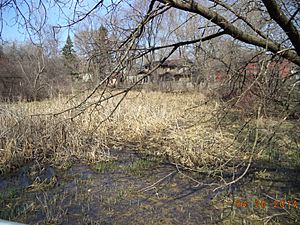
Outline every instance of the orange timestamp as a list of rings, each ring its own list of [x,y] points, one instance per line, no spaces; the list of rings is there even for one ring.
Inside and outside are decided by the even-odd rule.
[[[273,206],[273,208],[284,209],[298,208],[297,205],[297,201],[295,200],[272,200],[274,201],[270,203],[263,199],[256,199],[250,204],[254,207],[253,208],[259,209],[263,209],[268,206],[268,207]],[[248,207],[250,203],[248,201],[240,200],[242,199],[237,199],[235,202],[235,206],[238,208],[244,208]]]

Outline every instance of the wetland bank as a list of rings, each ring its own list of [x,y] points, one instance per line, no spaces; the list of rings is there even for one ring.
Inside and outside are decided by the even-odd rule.
[[[281,129],[270,146],[266,139],[270,126],[275,127],[280,123],[276,120],[254,119],[244,121],[236,120],[240,112],[232,109],[224,120],[216,116],[222,105],[215,101],[208,101],[208,97],[199,93],[184,93],[132,92],[110,118],[105,120],[117,102],[107,102],[101,111],[88,111],[77,116],[78,111],[72,111],[52,117],[51,113],[62,111],[73,104],[65,98],[39,102],[1,105],[0,121],[2,129],[0,168],[1,172],[0,185],[0,218],[30,224],[265,224],[299,224],[299,206],[287,205],[287,201],[296,202],[300,205],[299,196],[300,188],[299,168],[300,160],[294,140],[299,133],[299,122],[287,121],[280,125]],[[286,202],[284,207],[274,208],[274,200]],[[259,143],[252,152],[246,149],[254,143],[257,138]],[[267,202],[266,207],[256,206],[256,200]],[[238,201],[247,202],[246,206],[237,205]],[[296,135],[291,136],[291,129]]]

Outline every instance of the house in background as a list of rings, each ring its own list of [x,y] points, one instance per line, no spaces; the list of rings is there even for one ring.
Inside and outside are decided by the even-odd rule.
[[[275,74],[276,74],[281,78],[287,78],[291,73],[293,65],[292,63],[286,60],[284,60],[280,62],[275,61],[271,61],[268,65],[267,63],[267,69],[270,73]],[[253,75],[251,74],[255,75],[261,72],[261,65],[260,65],[257,63],[248,63],[245,68],[245,69],[246,74]]]
[[[294,64],[286,60],[281,60],[283,61],[271,61],[270,63],[266,63],[265,66],[267,66],[267,71],[272,74],[276,75],[282,79],[293,77],[297,78],[297,74],[296,74],[298,70],[295,68]],[[262,65],[258,62],[250,62],[252,63],[244,62],[240,62],[237,69],[235,70],[240,74],[242,74],[246,76],[246,78],[250,78],[257,75],[261,72],[264,72],[266,68],[262,68]],[[230,77],[228,72],[226,72],[227,68],[223,68],[219,67],[216,69],[215,76],[215,81],[220,82],[224,81],[225,80]]]
[[[125,75],[125,82],[130,85],[140,81],[140,84],[149,85],[155,85],[160,87],[160,89],[176,89],[181,87],[192,86],[192,74],[191,69],[193,65],[192,61],[181,59],[171,59],[163,62],[159,61],[155,61],[151,63],[145,64],[136,74],[132,75]],[[159,66],[154,72],[149,75],[147,74],[157,66]]]
[[[148,81],[152,81],[150,82],[156,81],[160,82],[171,81],[182,81],[182,82],[186,81],[190,81],[191,77],[191,68],[193,64],[191,61],[183,59],[170,59],[172,60],[167,60],[161,64],[161,66],[156,70]],[[156,61],[150,64],[146,64],[141,72],[145,74],[155,67],[159,65],[161,63],[160,61]]]

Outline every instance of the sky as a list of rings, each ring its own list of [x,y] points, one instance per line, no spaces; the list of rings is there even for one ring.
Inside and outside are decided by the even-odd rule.
[[[1,36],[2,42],[12,42],[21,43],[29,40],[29,35],[28,33],[20,12],[16,13],[16,7],[15,5],[12,7],[5,7],[0,11],[0,15],[2,19],[0,26],[2,29]],[[46,13],[45,15],[45,11],[41,6],[39,9],[34,15],[40,15],[38,16],[31,16],[32,20],[37,19],[39,22],[43,16],[46,15],[47,21],[46,21],[48,28],[56,25],[64,25],[68,24],[68,20],[73,18],[73,12],[76,1],[66,1],[65,5],[61,4],[60,9],[56,6],[49,4],[49,2],[54,2],[47,0],[42,1],[45,2]],[[83,13],[88,11],[95,6],[98,1],[96,0],[84,0],[81,6],[77,8],[79,16],[83,14]],[[26,18],[29,18],[28,7],[23,1],[16,1],[19,9]],[[73,35],[72,30],[68,28],[63,28],[65,29],[60,29],[59,39],[61,39],[60,41],[66,40],[69,33],[72,38]],[[39,0],[27,0],[31,7],[37,8]],[[31,38],[34,36],[30,34]],[[16,24],[16,20],[18,21]]]

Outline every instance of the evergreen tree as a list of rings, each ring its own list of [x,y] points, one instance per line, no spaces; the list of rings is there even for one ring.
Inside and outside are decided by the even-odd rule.
[[[75,58],[75,51],[73,47],[74,47],[73,44],[73,43],[69,35],[68,35],[65,46],[63,47],[62,52],[62,53],[65,58],[65,59],[70,60],[74,60]]]
[[[108,31],[102,24],[98,30],[98,36],[99,40],[103,41],[107,41],[108,39]]]
[[[77,57],[76,57],[74,48],[73,43],[69,35],[68,35],[65,46],[63,47],[62,52],[63,57],[64,55],[65,61],[65,65],[71,76],[72,74],[73,78],[77,79],[79,74],[78,67],[78,62]]]
[[[102,25],[101,25],[98,30],[94,31],[94,45],[93,50],[94,54],[93,60],[92,60],[94,65],[96,65],[100,79],[106,76],[111,66],[111,57],[109,51],[110,48],[109,43],[108,30]]]

